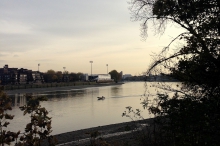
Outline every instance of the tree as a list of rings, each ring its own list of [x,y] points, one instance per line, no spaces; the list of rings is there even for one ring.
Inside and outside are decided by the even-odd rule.
[[[63,74],[69,74],[69,72],[68,71],[64,71]]]
[[[77,76],[79,81],[83,80],[83,75],[84,77],[83,73],[79,72],[78,71]]]
[[[130,0],[130,8],[133,20],[138,21],[142,21],[141,25],[142,35],[145,39],[147,35],[147,30],[150,22],[152,22],[157,32],[163,33],[167,25],[174,24],[179,26],[185,29],[185,31],[177,36],[162,50],[160,54],[154,56],[154,61],[147,71],[148,74],[156,72],[156,74],[165,73],[169,72],[174,77],[181,81],[183,85],[180,90],[173,90],[164,86],[160,87],[164,89],[177,92],[176,94],[170,97],[165,94],[158,94],[158,104],[149,106],[149,111],[159,117],[164,117],[160,127],[163,131],[160,136],[165,138],[159,144],[180,145],[219,145],[219,137],[220,125],[219,127],[220,116],[219,112],[220,108],[220,43],[220,18],[219,14],[220,4],[220,0]],[[186,42],[175,50],[174,54],[169,51],[173,43],[180,40]],[[143,105],[148,105],[144,101]]]
[[[52,82],[57,81],[58,78],[55,71],[51,69],[49,70],[45,73],[44,78],[46,82]]]
[[[62,81],[62,79],[63,75],[61,71],[57,71],[56,73],[57,79],[58,82]]]
[[[69,80],[69,72],[68,71],[64,71],[63,74],[63,82],[68,82]]]
[[[69,77],[70,81],[75,82],[73,81],[77,81],[77,74],[72,72],[72,73],[69,74]]]
[[[24,115],[28,114],[27,113],[31,115],[31,122],[26,125],[25,132],[24,131],[23,136],[20,137],[20,142],[17,143],[18,146],[27,145],[40,146],[43,141],[48,140],[48,145],[53,146],[57,143],[56,138],[51,135],[50,135],[52,131],[51,122],[52,122],[51,117],[48,117],[49,112],[43,107],[41,107],[40,102],[40,101],[44,101],[48,100],[44,97],[33,97],[32,95],[28,95],[27,93],[26,97],[28,100],[26,105],[19,107],[23,112],[24,110]]]
[[[28,99],[27,105],[20,107],[21,110],[24,111],[24,115],[28,113],[31,114],[31,122],[26,125],[25,132],[23,133],[19,131],[17,132],[6,131],[6,128],[11,124],[7,121],[9,120],[13,120],[14,115],[11,115],[7,113],[8,110],[12,110],[11,103],[12,105],[12,99],[3,91],[3,87],[0,87],[0,145],[4,146],[6,144],[10,146],[11,142],[15,142],[15,146],[24,146],[29,145],[36,146],[40,146],[41,144],[44,140],[48,140],[48,145],[53,146],[57,143],[56,138],[51,135],[50,135],[52,131],[51,123],[52,121],[50,117],[48,117],[48,112],[45,108],[40,106],[40,101],[43,101],[47,99],[43,97],[34,97],[30,95],[25,95]]]
[[[64,81],[68,80],[68,71],[64,71],[63,73],[60,71],[56,71],[55,73],[55,71],[51,69],[49,70],[44,74],[44,78],[46,82],[59,82],[63,80]]]
[[[8,110],[12,110],[11,103],[12,105],[12,100],[9,98],[5,92],[3,92],[3,87],[0,87],[0,145],[8,144],[9,145],[12,141],[13,143],[13,139],[17,138],[20,133],[20,131],[17,132],[17,133],[9,131],[6,131],[7,126],[11,123],[8,122],[8,120],[12,120],[14,117],[14,115],[11,115],[7,113]]]
[[[117,83],[120,79],[121,81],[121,77],[122,78],[120,73],[117,72],[117,70],[113,70],[108,73],[111,75],[111,79],[115,79],[113,80]]]
[[[182,81],[186,84],[189,90],[194,89],[194,92],[200,91],[204,92],[208,91],[208,94],[215,94],[219,93],[220,77],[220,71],[219,42],[220,40],[219,35],[220,31],[219,20],[220,22],[219,12],[220,2],[217,0],[206,0],[208,1],[200,0],[197,1],[191,0],[131,0],[130,4],[131,4],[130,10],[131,10],[133,19],[142,21],[142,35],[144,38],[147,34],[148,24],[149,21],[153,22],[154,25],[157,32],[163,33],[165,29],[167,24],[173,23],[185,29],[186,31],[180,34],[170,42],[168,46],[163,49],[161,53],[156,57],[156,61],[149,67],[148,73],[149,73],[158,66],[161,65],[165,68],[172,73],[172,75]],[[185,40],[185,45],[181,47],[174,53],[168,56],[166,54],[173,42],[178,40]],[[197,90],[198,85],[201,90]],[[201,70],[198,72],[197,70]],[[210,88],[207,90],[205,89]]]

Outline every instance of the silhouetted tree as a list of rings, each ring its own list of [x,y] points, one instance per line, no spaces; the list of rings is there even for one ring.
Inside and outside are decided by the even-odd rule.
[[[57,78],[56,74],[54,70],[51,69],[49,70],[44,74],[44,78],[46,82],[52,82],[57,80]]]
[[[7,127],[8,127],[10,123],[9,124],[8,120],[13,120],[14,116],[7,113],[8,110],[12,110],[12,101],[10,97],[3,91],[3,87],[0,87],[0,145],[4,146],[5,144],[10,145],[13,141],[15,146],[40,146],[41,144],[44,140],[48,140],[47,145],[53,146],[57,143],[56,138],[51,135],[50,135],[52,131],[51,123],[52,121],[50,117],[48,117],[48,112],[45,108],[40,106],[40,101],[43,101],[47,99],[43,97],[34,97],[30,95],[26,95],[27,100],[28,100],[27,104],[19,108],[23,111],[24,111],[24,115],[28,113],[29,114],[31,114],[31,118],[30,123],[26,124],[25,132],[19,132],[21,131],[15,132],[7,131]]]
[[[111,75],[111,79],[115,79],[114,80],[116,83],[121,80],[122,77],[120,73],[117,72],[117,70],[113,70],[108,73]]]
[[[58,82],[62,81],[62,79],[63,75],[61,71],[57,71],[56,73],[57,79]]]
[[[155,27],[156,32],[163,33],[167,25],[174,24],[184,29],[185,31],[177,36],[164,48],[160,54],[154,56],[154,61],[147,71],[147,74],[152,74],[169,73],[178,80],[182,81],[183,85],[180,90],[174,90],[165,86],[159,86],[165,90],[180,92],[170,97],[165,94],[158,94],[157,104],[149,107],[149,111],[159,117],[164,117],[162,122],[160,124],[162,131],[159,136],[164,138],[162,140],[157,139],[153,144],[162,145],[220,145],[219,139],[220,137],[220,128],[219,124],[220,118],[220,97],[220,23],[220,1],[218,0],[136,0],[131,0],[130,2],[133,21],[142,21],[141,26],[142,34],[143,38],[147,36],[147,31],[150,21]],[[178,40],[180,41],[184,41],[184,45],[177,47],[173,53],[169,50],[171,45]],[[149,106],[144,101],[143,106]]]
[[[77,74],[72,72],[72,73],[69,74],[69,78],[71,82],[77,81]]]
[[[77,73],[78,81],[82,81],[84,74],[80,72]]]

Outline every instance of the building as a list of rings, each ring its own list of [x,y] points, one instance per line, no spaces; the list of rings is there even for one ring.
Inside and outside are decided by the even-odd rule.
[[[38,71],[32,71],[32,75],[33,81],[32,79],[33,82],[32,83],[40,84],[45,82],[44,81],[43,73],[42,73]]]
[[[9,84],[14,84],[18,82],[17,73],[17,68],[8,68],[8,65],[6,65],[2,68],[0,68],[0,83],[4,85]]]
[[[89,76],[88,77],[89,81],[102,82],[112,82],[115,80],[111,79],[111,75],[109,74],[94,74]]]
[[[6,64],[3,68],[0,68],[0,84],[4,85],[11,84],[23,84],[36,83],[40,83],[44,82],[43,78],[43,74],[39,72],[32,72],[32,70],[30,70],[22,68],[21,69],[15,68],[8,68],[10,67]]]
[[[89,79],[89,75],[88,74],[84,74],[82,78],[83,81],[88,81]]]

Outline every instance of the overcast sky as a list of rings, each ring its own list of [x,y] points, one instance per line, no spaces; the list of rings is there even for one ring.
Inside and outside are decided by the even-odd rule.
[[[169,43],[169,40],[175,37],[176,28],[169,28],[163,36],[155,36],[153,31],[149,31],[148,39],[144,42],[140,36],[140,22],[132,22],[130,19],[130,13],[128,9],[129,5],[127,4],[128,0],[95,0],[91,1],[85,0],[0,0],[0,68],[7,64],[11,67],[30,69],[36,71],[38,68],[38,63],[40,63],[40,71],[45,72],[50,69],[57,71],[63,71],[64,66],[68,72],[76,72],[91,73],[91,65],[88,61],[93,61],[92,68],[92,73],[99,74],[107,73],[107,69],[106,64],[108,64],[108,71],[115,69],[121,71],[125,74],[139,75],[146,70],[151,61],[150,55],[160,50]]]

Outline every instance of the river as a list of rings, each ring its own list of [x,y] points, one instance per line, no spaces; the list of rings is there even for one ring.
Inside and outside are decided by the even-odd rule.
[[[154,116],[150,115],[148,111],[143,109],[141,103],[145,89],[144,82],[126,82],[125,84],[112,86],[92,87],[80,89],[74,89],[63,91],[50,92],[36,93],[32,95],[37,96],[46,96],[49,100],[40,103],[42,107],[45,107],[49,112],[49,117],[52,117],[52,134],[58,134],[76,130],[99,126],[131,121],[131,119],[126,117],[122,117],[122,113],[127,109],[124,108],[131,105],[134,109],[138,109],[142,110],[141,115],[145,118],[149,118]],[[19,106],[26,104],[26,98],[21,94],[17,94],[13,95],[9,95],[13,98],[13,110],[8,113],[15,115],[14,119],[10,123],[7,129],[15,132],[19,130],[23,131],[26,125],[30,120],[30,115],[23,116],[23,112],[19,110]],[[100,96],[105,96],[105,100],[96,100]]]

